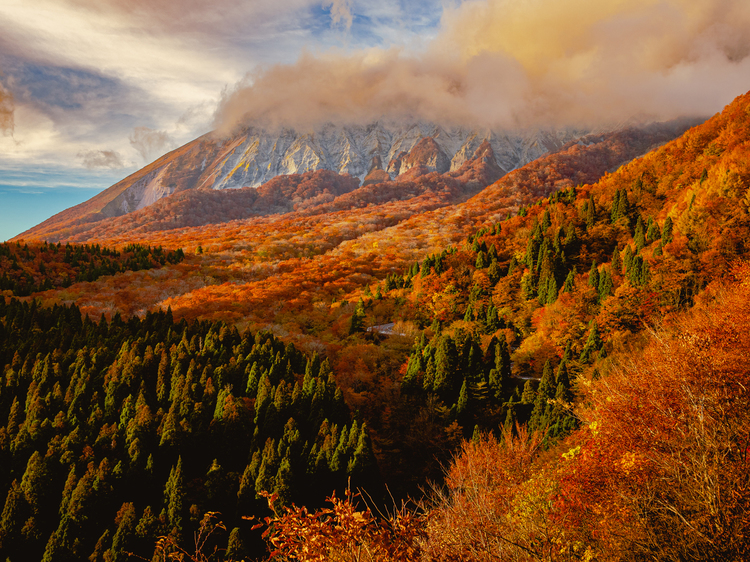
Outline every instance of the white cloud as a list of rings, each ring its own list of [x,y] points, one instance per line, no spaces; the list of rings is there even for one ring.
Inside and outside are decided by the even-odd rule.
[[[159,156],[163,154],[172,147],[173,141],[165,131],[157,131],[144,127],[136,127],[133,132],[129,137],[130,143],[137,151],[146,163],[149,163]]]
[[[437,37],[421,52],[379,49],[348,54],[330,52],[316,57],[306,53],[294,65],[277,65],[246,77],[225,99],[216,118],[224,130],[248,119],[291,125],[325,121],[360,121],[386,114],[406,115],[455,123],[477,123],[505,127],[562,124],[586,124],[619,121],[633,116],[667,118],[685,114],[710,115],[750,87],[750,3],[742,0],[554,0],[477,0],[446,8]]]

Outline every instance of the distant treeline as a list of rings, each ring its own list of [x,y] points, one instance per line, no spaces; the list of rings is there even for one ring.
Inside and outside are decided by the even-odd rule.
[[[60,287],[69,287],[73,282],[94,281],[100,277],[126,271],[135,271],[160,267],[168,263],[173,264],[181,262],[184,258],[182,249],[170,250],[138,244],[129,244],[120,251],[96,245],[46,244],[5,243],[0,244],[0,291],[11,290],[15,296],[27,296],[37,292]]]

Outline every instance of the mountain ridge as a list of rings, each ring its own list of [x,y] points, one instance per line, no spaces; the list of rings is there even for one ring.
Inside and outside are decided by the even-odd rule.
[[[190,189],[223,189],[259,186],[278,176],[325,169],[356,177],[360,182],[393,180],[403,173],[452,172],[461,168],[485,142],[492,148],[491,164],[504,172],[518,167],[583,135],[586,131],[572,129],[558,130],[536,130],[516,132],[456,128],[450,129],[427,123],[394,124],[377,122],[366,126],[336,126],[328,124],[310,132],[298,132],[288,128],[272,132],[250,126],[231,137],[217,138],[210,132],[168,153],[85,202],[59,213],[15,238],[38,238],[61,232],[73,225],[100,221],[137,211],[173,194]],[[427,170],[420,170],[420,164],[426,164]]]

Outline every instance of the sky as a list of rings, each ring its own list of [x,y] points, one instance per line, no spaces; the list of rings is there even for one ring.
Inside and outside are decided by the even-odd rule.
[[[682,115],[710,116],[750,87],[750,2],[743,0],[288,0],[1,0],[0,5],[0,241],[13,236],[61,210],[85,200],[172,149],[212,130],[225,135],[248,121],[302,128],[325,122],[365,122],[384,117],[413,117],[453,124],[516,128],[614,123],[632,118],[665,119]]]

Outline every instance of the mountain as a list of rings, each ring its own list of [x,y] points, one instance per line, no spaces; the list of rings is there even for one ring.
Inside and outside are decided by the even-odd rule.
[[[228,138],[220,138],[207,134],[167,154],[87,201],[54,216],[22,234],[18,238],[60,240],[86,225],[141,210],[164,198],[180,192],[197,189],[255,188],[279,176],[329,169],[341,175],[350,175],[365,183],[388,181],[407,175],[411,178],[430,172],[455,173],[473,159],[480,148],[493,174],[482,187],[506,172],[523,165],[550,151],[555,151],[571,140],[579,138],[585,131],[571,129],[522,131],[517,132],[447,128],[427,123],[395,123],[377,122],[366,126],[323,126],[309,132],[300,132],[290,129],[275,131],[249,127]]]
[[[265,521],[277,557],[330,559],[343,553],[374,552],[384,560],[600,560],[747,560],[750,494],[747,466],[749,333],[750,93],[711,119],[679,136],[680,127],[663,126],[582,137],[504,176],[472,197],[472,191],[500,167],[490,143],[479,143],[460,167],[444,170],[448,152],[432,136],[394,153],[401,161],[362,188],[358,177],[324,169],[277,177],[257,189],[187,190],[131,213],[101,221],[75,235],[98,241],[85,247],[14,242],[3,247],[0,261],[14,282],[0,298],[0,421],[0,494],[6,493],[0,528],[0,555],[8,558],[117,560],[132,552],[149,560],[159,536],[157,557],[177,551],[173,544],[226,548],[224,559],[257,559],[265,553],[256,523]],[[378,520],[347,507],[357,499],[342,490],[349,476],[376,510],[436,483],[424,517],[406,507]],[[171,263],[160,248],[135,248],[152,256],[148,270],[121,254],[116,275],[93,275],[114,268],[114,250],[98,247],[101,240],[120,249],[128,241],[185,248]],[[22,279],[36,287],[57,287],[11,300]],[[333,510],[311,514],[327,491],[336,489]],[[266,509],[268,495],[276,504],[275,515]],[[92,280],[67,284],[90,271]],[[377,327],[394,323],[387,336]],[[290,500],[306,506],[285,510]]]

